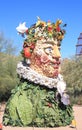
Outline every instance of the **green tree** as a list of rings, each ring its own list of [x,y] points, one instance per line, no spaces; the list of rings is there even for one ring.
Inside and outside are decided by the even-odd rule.
[[[13,41],[5,38],[3,32],[0,32],[0,100],[5,100],[9,98],[10,94],[10,91],[13,90],[11,89],[15,87],[18,81],[16,70],[16,67],[19,60],[21,56],[19,56],[13,55],[16,53],[16,49],[14,48],[17,48],[13,46]]]
[[[1,60],[0,65],[0,100],[7,100],[9,98],[11,90],[18,84],[19,80],[17,77],[16,68],[17,64],[20,59],[20,57],[18,56],[14,56],[2,53],[0,53],[0,62]]]
[[[75,56],[69,59],[64,59],[62,63],[62,72],[64,76],[64,80],[65,80],[67,84],[67,88],[69,93],[71,96],[72,102],[80,104],[82,104],[82,95],[81,97],[82,93],[82,56],[78,57]]]
[[[3,32],[0,32],[0,52],[2,52],[8,54],[15,54],[16,52],[16,48],[13,44],[13,40],[9,39],[6,39],[4,36]]]

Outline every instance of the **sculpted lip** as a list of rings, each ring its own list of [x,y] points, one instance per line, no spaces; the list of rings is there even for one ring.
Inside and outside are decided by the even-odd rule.
[[[54,69],[59,69],[59,66],[54,66]]]
[[[56,71],[55,69],[54,76],[57,77],[59,73],[57,69]]]

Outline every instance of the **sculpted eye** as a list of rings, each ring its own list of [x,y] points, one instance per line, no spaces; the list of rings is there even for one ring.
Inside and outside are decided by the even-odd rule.
[[[53,51],[52,47],[47,47],[49,48],[45,48],[44,51],[48,54],[52,53],[52,49]]]

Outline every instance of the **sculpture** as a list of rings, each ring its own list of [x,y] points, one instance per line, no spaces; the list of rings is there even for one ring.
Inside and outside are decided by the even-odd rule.
[[[73,118],[73,111],[72,107],[70,103],[69,96],[66,92],[66,84],[61,73],[61,65],[60,67],[61,61],[61,56],[60,52],[61,48],[61,42],[63,39],[65,34],[65,30],[61,28],[62,21],[58,19],[55,24],[50,22],[50,21],[46,22],[42,21],[38,16],[38,21],[28,29],[25,25],[25,21],[23,24],[18,24],[20,25],[16,28],[19,34],[21,34],[24,38],[23,48],[21,52],[22,55],[24,60],[17,64],[17,73],[20,79],[20,84],[13,90],[12,91],[12,95],[9,100],[6,107],[5,112],[3,119],[4,126],[5,125],[22,126],[26,126],[47,127],[53,127],[69,125],[71,122]],[[63,27],[64,29],[64,24]]]

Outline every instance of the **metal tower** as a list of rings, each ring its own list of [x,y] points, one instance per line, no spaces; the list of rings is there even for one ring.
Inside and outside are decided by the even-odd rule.
[[[76,46],[76,56],[78,56],[82,55],[82,34],[81,32],[78,38],[78,40]]]

